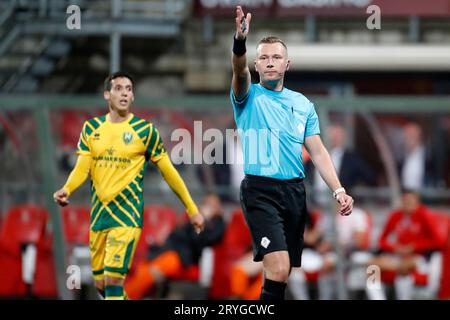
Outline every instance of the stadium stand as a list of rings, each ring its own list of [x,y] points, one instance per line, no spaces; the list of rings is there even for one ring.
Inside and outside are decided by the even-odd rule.
[[[33,284],[34,276],[36,269],[36,257],[39,245],[44,238],[47,219],[46,209],[42,207],[34,205],[22,205],[10,208],[6,214],[5,220],[0,233],[0,252],[3,271],[0,275],[0,296],[27,297],[32,295],[31,289]]]
[[[171,207],[158,205],[146,206],[144,209],[144,221],[140,240],[137,246],[133,263],[130,274],[135,271],[134,268],[143,260],[148,257],[149,251],[155,245],[161,245],[170,233],[175,227],[177,223],[177,214]]]
[[[242,212],[238,209],[239,183],[231,184],[234,169],[242,171],[240,166],[225,169],[229,164],[206,164],[203,152],[219,140],[208,139],[208,134],[231,129],[235,123],[229,97],[231,71],[229,61],[235,1],[223,0],[76,0],[81,9],[83,28],[71,31],[66,26],[68,0],[0,1],[0,213],[0,298],[67,298],[55,280],[67,277],[65,268],[69,265],[81,266],[82,290],[92,287],[89,252],[89,190],[87,181],[72,197],[70,205],[62,210],[63,238],[55,242],[50,221],[59,210],[48,199],[51,190],[62,183],[77,157],[75,152],[81,128],[86,119],[107,112],[102,93],[103,80],[110,73],[119,69],[130,72],[136,81],[133,113],[157,124],[165,146],[171,157],[183,155],[183,162],[176,165],[195,199],[212,190],[228,201],[230,217],[223,242],[205,251],[200,265],[184,270],[173,282],[206,288],[206,296],[211,299],[230,298],[230,267],[250,250],[250,237]],[[376,174],[375,180],[358,185],[350,192],[369,214],[369,230],[362,253],[376,253],[379,248],[377,239],[388,214],[398,203],[402,179],[400,167],[408,138],[403,129],[411,122],[420,127],[424,152],[408,165],[412,173],[423,162],[425,178],[420,190],[424,201],[437,216],[443,245],[432,257],[435,267],[432,273],[414,271],[411,298],[450,299],[450,114],[450,87],[448,82],[450,69],[450,7],[447,1],[420,1],[396,0],[400,5],[392,5],[392,0],[366,1],[274,1],[245,1],[244,11],[252,13],[252,31],[247,42],[249,62],[253,61],[256,43],[264,36],[279,35],[287,43],[291,62],[285,85],[306,95],[315,105],[321,122],[322,136],[326,144],[329,124],[335,123],[344,126],[348,135],[348,148],[360,155]],[[161,180],[159,173],[151,164],[145,175],[145,197],[144,225],[130,275],[154,246],[162,244],[173,229],[187,218],[176,198]],[[343,265],[337,299],[352,298],[352,290],[365,284],[367,273],[360,255],[339,256],[335,250],[329,250]],[[379,3],[382,8],[381,29],[371,30],[366,25],[367,14],[365,3]],[[309,268],[306,254],[302,274],[313,291],[323,275],[317,265]],[[394,286],[395,274],[383,271],[381,276],[385,287]],[[72,291],[68,298],[82,299],[88,296]],[[312,184],[307,175],[305,181],[307,191]],[[387,298],[396,299],[396,295],[387,290]],[[323,197],[332,201],[326,187]],[[190,147],[180,150],[181,141]],[[104,26],[111,26],[116,32],[112,33]],[[174,297],[181,292],[174,286]],[[178,139],[176,133],[187,134]],[[419,176],[409,176],[414,182]]]
[[[212,280],[212,284],[208,294],[211,299],[223,299],[231,296],[230,283],[230,273],[232,264],[246,253],[251,245],[251,238],[241,209],[237,209],[232,212],[230,222],[229,222],[222,242],[214,248],[214,264]]]

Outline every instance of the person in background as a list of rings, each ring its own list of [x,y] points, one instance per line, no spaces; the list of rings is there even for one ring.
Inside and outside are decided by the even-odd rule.
[[[149,259],[140,263],[137,267],[136,271],[127,281],[125,285],[126,290],[130,299],[142,299],[155,286],[180,275],[189,267],[193,265],[198,265],[203,249],[207,247],[213,246],[221,241],[225,231],[225,223],[223,217],[223,211],[222,204],[218,196],[212,193],[205,196],[200,209],[206,220],[205,229],[200,235],[196,234],[188,222],[184,223],[177,227],[168,237],[164,244],[160,247],[151,247],[150,252]]]
[[[420,126],[416,123],[409,123],[403,128],[404,138],[404,152],[399,164],[400,172],[400,179],[401,185],[408,189],[419,191],[427,186],[433,185],[436,179],[435,173],[436,169],[431,157],[430,150],[426,148],[423,138],[423,132]]]
[[[367,266],[376,265],[383,271],[395,272],[396,276],[395,282],[397,294],[401,297],[406,297],[402,288],[413,285],[413,280],[409,275],[416,270],[425,270],[428,268],[431,254],[444,246],[445,239],[440,231],[438,222],[436,218],[428,208],[423,204],[417,191],[408,189],[402,190],[402,204],[400,208],[390,213],[385,224],[378,243],[381,253],[368,261]]]
[[[347,141],[347,134],[345,129],[342,125],[334,123],[329,127],[328,132],[330,147],[329,152],[336,169],[336,171],[341,182],[346,188],[350,190],[356,185],[361,184],[372,186],[376,184],[376,175],[373,170],[357,152],[348,148]],[[327,197],[323,196],[328,188],[318,171],[314,167],[312,161],[307,161],[305,169],[309,177],[312,177],[311,182],[314,190],[315,198],[314,200],[320,204],[325,204]]]

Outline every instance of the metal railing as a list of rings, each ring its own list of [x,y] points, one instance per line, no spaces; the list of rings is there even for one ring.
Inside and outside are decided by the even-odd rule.
[[[86,18],[104,18],[113,17],[134,18],[138,17],[147,18],[153,18],[158,17],[169,18],[182,17],[187,13],[189,13],[191,1],[187,0],[95,0],[25,0],[21,0],[17,6],[23,16],[36,15],[42,18],[56,18],[68,15],[66,11],[69,6],[74,5],[78,6]]]
[[[0,28],[2,28],[7,21],[13,16],[16,5],[17,0],[10,0],[12,1],[4,2],[0,3]]]

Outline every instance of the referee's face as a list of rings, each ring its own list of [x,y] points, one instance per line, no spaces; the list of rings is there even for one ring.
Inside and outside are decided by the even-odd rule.
[[[287,57],[287,52],[284,46],[280,43],[263,43],[258,46],[257,50],[257,54],[255,62],[255,66],[256,70],[259,74],[261,81],[265,82],[272,81],[278,81],[284,78],[284,73],[288,70],[290,61]]]
[[[110,106],[113,111],[122,112],[128,112],[132,103],[134,100],[133,86],[131,80],[125,77],[119,77],[111,80],[111,88],[109,91],[105,91],[104,96],[107,101],[108,101]]]

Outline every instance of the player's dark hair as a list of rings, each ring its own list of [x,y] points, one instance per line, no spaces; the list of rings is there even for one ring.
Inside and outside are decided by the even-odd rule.
[[[128,78],[131,82],[134,87],[134,81],[132,76],[125,72],[119,71],[110,75],[105,79],[104,84],[104,91],[110,91],[112,86],[112,85],[111,81],[117,78]]]
[[[287,50],[287,46],[286,45],[279,37],[273,36],[269,36],[261,39],[258,44],[257,47],[261,44],[267,44],[278,43],[282,44],[285,49]]]

